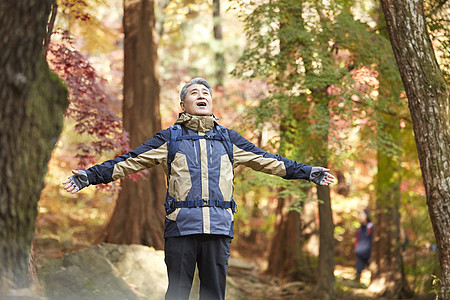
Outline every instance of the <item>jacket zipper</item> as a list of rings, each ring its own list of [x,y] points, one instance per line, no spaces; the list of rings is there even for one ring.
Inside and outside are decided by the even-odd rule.
[[[211,167],[212,165],[212,152],[213,144],[211,139],[209,142],[210,143],[209,152],[210,152],[209,155],[209,163]]]
[[[195,140],[192,140],[193,144],[194,151],[195,161],[197,165],[199,164],[197,155],[197,151],[195,143]]]

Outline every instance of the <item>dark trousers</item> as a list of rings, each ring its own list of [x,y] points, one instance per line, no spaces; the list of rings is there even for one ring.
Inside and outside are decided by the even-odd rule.
[[[356,266],[357,274],[361,274],[364,268],[368,267],[369,265],[369,258],[366,256],[357,255],[356,264]]]
[[[165,262],[167,267],[169,283],[165,298],[167,300],[173,300],[188,299],[193,281],[196,263],[199,271],[200,285],[200,300],[221,300],[225,299],[226,277],[228,266],[228,261],[230,254],[231,237],[225,236],[203,234],[201,235],[193,235],[178,237],[166,238],[165,243]]]

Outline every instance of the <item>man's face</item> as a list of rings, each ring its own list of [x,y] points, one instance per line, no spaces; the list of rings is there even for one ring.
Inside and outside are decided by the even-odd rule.
[[[184,100],[180,102],[181,108],[186,112],[192,115],[201,116],[210,116],[212,113],[212,97],[207,87],[201,84],[194,84],[188,87],[186,96]]]

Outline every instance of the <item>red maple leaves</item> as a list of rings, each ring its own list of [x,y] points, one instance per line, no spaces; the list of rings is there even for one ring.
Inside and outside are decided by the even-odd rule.
[[[124,130],[121,119],[115,111],[114,112],[110,104],[119,101],[114,93],[108,92],[107,84],[105,80],[101,78],[87,60],[77,51],[72,48],[70,42],[65,43],[50,44],[48,48],[47,58],[50,68],[66,83],[70,96],[70,104],[65,114],[76,122],[74,129],[79,134],[88,133],[92,138],[92,143],[79,143],[76,157],[79,161],[79,168],[84,169],[89,165],[93,164],[95,156],[108,151],[113,151],[117,154],[127,153],[130,149],[128,142],[128,133]]]

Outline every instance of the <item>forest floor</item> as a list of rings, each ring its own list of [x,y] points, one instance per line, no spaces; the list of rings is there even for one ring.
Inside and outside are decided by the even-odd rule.
[[[237,268],[231,265],[228,272],[233,281],[239,282],[239,284],[249,288],[243,290],[248,299],[256,300],[269,299],[298,300],[321,299],[314,293],[314,284],[297,281],[291,282],[284,281],[279,278],[267,275],[259,270]],[[351,267],[336,266],[336,283],[338,290],[336,299],[360,300],[365,299],[376,299],[367,291],[367,286],[363,283],[356,283],[350,277],[354,273]]]
[[[265,299],[284,299],[288,300],[292,299],[322,299],[314,293],[314,284],[297,281],[295,282],[288,282],[276,277],[270,276],[266,274],[258,267],[254,264],[248,263],[240,259],[231,257],[228,272],[227,299],[232,300],[241,300],[250,299],[254,300]],[[364,271],[360,283],[353,282],[354,272],[354,268],[347,266],[337,265],[335,269],[336,285],[338,294],[336,299],[360,300],[365,299],[383,299],[372,296],[366,286],[370,283],[370,272]],[[43,265],[53,260],[60,260],[65,261],[67,256],[82,253],[87,250],[87,252],[96,249],[96,255],[101,252],[114,263],[118,261],[118,257],[111,259],[109,255],[113,252],[125,253],[123,249],[128,249],[133,246],[123,246],[103,244],[84,248],[80,247],[73,249],[61,249],[59,245],[55,243],[53,248],[49,248],[50,244],[46,243],[45,247],[37,247],[36,252],[36,260],[40,269]],[[159,269],[163,269],[164,265],[162,257],[162,251],[158,251],[152,250],[158,258],[158,263],[152,262],[152,265],[159,264]],[[52,274],[60,273],[60,276],[70,269],[66,260],[64,267],[53,269]],[[83,263],[78,256],[74,261],[78,270],[84,264],[86,265],[87,260]],[[135,263],[139,261],[138,267],[143,269],[147,268],[142,262],[141,258],[135,259]],[[47,297],[41,299],[58,299],[58,297],[47,293]],[[153,249],[143,246],[134,246],[137,249],[145,249]],[[85,269],[83,276],[93,276],[86,273],[93,271]],[[133,271],[136,267],[131,265],[128,267]],[[138,299],[152,299],[154,298],[140,297]],[[51,275],[51,281],[55,281],[54,275]],[[88,296],[79,299],[92,299]],[[165,285],[166,283],[162,281],[159,285]],[[143,254],[132,254],[136,257]],[[157,276],[166,277],[162,273]],[[146,270],[147,274],[153,270]],[[189,299],[196,299],[195,295]],[[75,286],[79,283],[72,283]],[[69,296],[64,299],[71,299]],[[119,248],[111,248],[109,247],[121,247]],[[193,290],[195,289],[195,281]],[[100,248],[104,249],[99,251]]]

